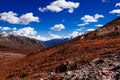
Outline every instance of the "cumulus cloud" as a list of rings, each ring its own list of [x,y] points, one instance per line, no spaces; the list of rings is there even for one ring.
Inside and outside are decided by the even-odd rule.
[[[3,27],[2,29],[3,31],[10,30],[12,29],[9,27]]]
[[[75,37],[79,35],[79,32],[75,31],[74,31],[68,36],[73,37]]]
[[[113,14],[117,14],[119,17],[120,13],[120,9],[114,9],[108,13]],[[120,7],[120,3],[116,3],[115,7]]]
[[[19,15],[13,12],[14,11],[10,11],[8,12],[4,12],[0,14],[0,20],[6,21],[12,24],[17,24],[19,22],[19,18],[16,16]]]
[[[39,7],[39,11],[44,12],[48,10],[54,12],[60,12],[64,10],[65,9],[67,9],[69,13],[73,13],[74,11],[74,9],[78,8],[80,4],[81,3],[75,2],[74,2],[63,0],[57,0],[53,2],[49,5],[43,8]]]
[[[22,28],[12,32],[13,34],[18,35],[30,37],[32,37],[37,33],[34,29],[34,28],[29,27],[25,27],[23,28]]]
[[[49,29],[56,31],[60,31],[66,28],[65,27],[63,24],[57,24],[55,25]]]
[[[20,24],[29,24],[31,22],[39,22],[39,17],[37,17],[33,16],[33,13],[25,13],[27,14],[22,14],[24,15],[20,16],[19,21]]]
[[[82,20],[86,23],[94,22],[98,22],[97,21],[94,17],[89,15],[86,15],[80,19]]]
[[[91,28],[89,29],[86,30],[88,31],[94,31],[96,29]]]
[[[109,12],[111,14],[120,14],[120,9],[116,9]]]
[[[89,24],[90,23],[83,23],[81,24],[76,25],[78,26],[85,26]]]
[[[50,38],[48,39],[57,39],[70,38],[74,38],[83,34],[85,32],[78,31],[77,30],[73,31],[74,32],[67,34],[69,35],[63,36],[59,36],[61,35],[54,34],[50,32],[49,31]]]
[[[0,20],[5,21],[12,24],[22,24],[26,25],[30,23],[31,22],[39,22],[39,17],[33,16],[33,13],[28,13],[24,14],[19,17],[18,18],[18,14],[13,12],[14,11],[8,11],[10,12],[6,12],[0,13]]]
[[[95,14],[94,17],[95,19],[104,18],[104,16],[99,14]]]
[[[38,33],[34,28],[30,27],[26,27],[18,29],[14,27],[12,32],[10,32],[10,34],[22,36],[24,36],[28,37],[33,38],[44,41],[50,40],[50,38],[44,37],[40,35],[38,35]]]
[[[84,22],[81,24],[76,25],[78,26],[85,26],[89,24],[95,22],[99,22],[97,21],[101,18],[104,18],[104,15],[98,14],[93,15],[95,16],[88,15],[84,15],[82,18],[81,16],[81,20]]]
[[[82,32],[74,31],[70,34],[69,35],[68,37],[70,37],[74,38],[83,34]]]
[[[42,41],[46,41],[51,39],[49,38],[38,35],[33,37],[34,38]]]
[[[89,15],[85,15],[80,19],[83,20],[84,23],[87,23],[98,22],[99,17],[100,18],[104,18],[104,16],[99,14],[95,14],[94,16]]]
[[[0,26],[0,30],[4,31],[13,30],[9,27]]]
[[[100,27],[104,26],[102,24],[98,24],[94,26]]]
[[[53,39],[63,38],[61,36],[51,33],[50,32],[50,35],[52,38]]]
[[[18,29],[15,27],[11,30],[16,31]]]
[[[120,3],[116,3],[115,7],[120,7]]]
[[[0,30],[5,31],[14,31],[18,29],[15,27],[11,28],[11,27],[4,26],[0,26]]]

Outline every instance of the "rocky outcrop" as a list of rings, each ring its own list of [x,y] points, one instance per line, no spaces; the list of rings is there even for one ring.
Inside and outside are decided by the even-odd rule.
[[[120,63],[119,58],[120,60],[119,56],[120,58],[120,53],[117,53],[111,56],[108,56],[102,57],[95,59],[89,63],[84,65],[79,69],[77,70],[69,71],[62,73],[57,73],[52,75],[48,75],[51,76],[45,79],[47,80],[53,80],[51,79],[58,80],[70,80],[68,79],[73,80],[120,80]],[[96,63],[97,61],[97,65]]]

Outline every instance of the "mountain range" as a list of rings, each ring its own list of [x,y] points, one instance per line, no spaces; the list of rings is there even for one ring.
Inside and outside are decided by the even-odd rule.
[[[1,52],[7,51],[13,53],[15,52],[21,54],[25,54],[18,60],[9,63],[9,60],[6,66],[5,64],[4,67],[0,68],[0,79],[3,80],[53,80],[108,80],[115,80],[113,79],[118,80],[120,79],[120,17],[116,19],[99,28],[94,31],[87,32],[84,34],[80,36],[70,40],[63,43],[52,46],[51,45],[51,43],[47,46],[51,46],[51,47],[46,48],[43,44],[38,41],[34,39],[31,39],[24,37],[15,36],[11,35],[3,40],[2,36],[0,41],[1,48]],[[110,76],[112,75],[113,77]]]
[[[68,42],[66,41],[70,40],[70,38],[65,38],[61,39],[54,39],[46,41],[42,41],[42,42],[46,47],[50,47],[61,43]]]

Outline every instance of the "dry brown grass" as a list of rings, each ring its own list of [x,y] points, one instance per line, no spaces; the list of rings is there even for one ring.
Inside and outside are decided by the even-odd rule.
[[[109,56],[113,55],[115,53],[119,50],[120,50],[120,33],[119,29],[114,29],[116,30],[112,29],[115,28],[120,25],[120,18],[117,19],[111,22],[103,27],[98,29],[99,30],[103,30],[101,33],[97,34],[97,30],[92,32],[88,32],[87,34],[83,35],[84,37],[84,39],[81,39],[81,36],[71,40],[65,43],[53,46],[54,47],[51,47],[39,52],[32,53],[18,61],[14,63],[9,65],[10,66],[5,66],[3,70],[1,70],[0,79],[6,79],[8,80],[14,78],[19,79],[17,78],[22,78],[22,80],[27,79],[33,79],[34,75],[37,74],[36,78],[34,79],[37,79],[37,77],[43,77],[47,76],[46,74],[42,75],[44,72],[48,72],[49,73],[50,71],[54,71],[56,67],[57,67],[64,63],[68,62],[73,61],[78,64],[79,64],[79,66],[89,62],[94,59],[98,57]],[[105,27],[106,29],[104,29]],[[30,49],[32,49],[31,47]],[[106,31],[107,30],[107,33]]]
[[[92,60],[98,57],[106,56],[111,55],[116,52],[116,51],[120,49],[120,39],[119,37],[114,39],[110,38],[106,39],[84,40],[79,40],[67,42],[68,43],[58,45],[48,49],[39,53],[27,56],[20,60],[19,59],[19,63],[17,62],[11,65],[10,65],[9,69],[7,66],[2,72],[6,75],[0,75],[0,78],[5,76],[10,78],[10,76],[17,77],[21,77],[22,74],[25,74],[25,77],[32,77],[34,74],[39,73],[39,74],[43,72],[50,71],[54,71],[56,67],[57,67],[61,64],[65,63],[66,62],[73,61],[77,62],[77,64],[81,65],[87,63]]]

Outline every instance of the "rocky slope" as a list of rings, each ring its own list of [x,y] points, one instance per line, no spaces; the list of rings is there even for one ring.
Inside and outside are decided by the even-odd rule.
[[[79,67],[81,68],[77,70],[67,71],[63,73],[59,73],[51,72],[50,74],[46,74],[50,76],[47,77],[43,79],[49,80],[120,80],[120,51],[119,51],[117,52],[116,53],[111,55],[112,56],[107,56],[99,57],[95,59],[90,62],[85,64],[85,65]],[[40,78],[42,79],[44,78]]]
[[[69,41],[65,43],[54,46],[46,49],[38,53],[31,54],[14,63],[9,65],[9,67],[5,66],[3,70],[1,70],[0,78],[4,80],[20,80],[18,79],[27,80],[39,80],[37,79],[44,80],[46,77],[47,79],[48,80],[73,80],[87,80],[84,78],[90,78],[90,80],[107,80],[102,78],[104,78],[109,77],[110,74],[104,72],[103,73],[101,69],[107,68],[107,71],[110,67],[111,68],[110,71],[112,70],[113,71],[117,66],[117,70],[113,72],[113,76],[117,76],[118,79],[119,73],[119,67],[118,65],[120,64],[119,60],[120,40],[120,28],[119,30],[120,22],[120,18],[117,19],[116,19],[102,27],[94,31],[85,33],[85,34]],[[113,64],[112,62],[116,62],[118,64]],[[111,65],[111,67],[108,66]],[[92,70],[93,72],[90,71]]]

